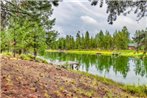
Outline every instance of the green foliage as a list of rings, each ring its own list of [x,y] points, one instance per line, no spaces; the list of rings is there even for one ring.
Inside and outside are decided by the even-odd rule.
[[[129,39],[129,35],[128,31],[126,27],[123,27],[122,31],[116,32],[115,32],[113,36],[114,36],[114,45],[116,46],[113,46],[117,49],[127,49],[128,47]]]
[[[56,2],[54,1],[51,2],[46,0],[44,1],[19,1],[12,0],[8,1],[6,0],[5,3],[1,2],[3,7],[2,12],[3,15],[5,10],[7,12],[11,13],[9,15],[5,15],[3,16],[4,20],[3,22],[6,21],[7,25],[6,27],[3,23],[3,26],[1,32],[1,41],[0,43],[2,48],[1,49],[0,48],[1,52],[6,51],[13,51],[14,55],[13,55],[14,57],[16,53],[22,54],[23,52],[24,54],[33,53],[34,55],[34,60],[38,54],[43,55],[48,44],[48,47],[51,47],[51,44],[55,41],[57,34],[57,32],[53,30],[52,29],[53,24],[54,26],[55,19],[51,19],[50,17],[52,14],[52,5],[56,5],[58,4],[58,0]],[[29,59],[30,58],[24,57],[25,59]]]
[[[119,49],[128,49],[128,45],[130,41],[129,37],[129,33],[126,27],[124,26],[122,30],[118,32],[115,32],[113,36],[107,31],[105,32],[101,31],[94,36],[96,37],[90,37],[89,33],[90,32],[86,31],[84,36],[83,33],[81,36],[80,31],[76,34],[76,37],[74,41],[74,38],[70,35],[68,35],[64,38],[60,38],[52,45],[52,49],[63,49],[67,50],[74,49],[102,49],[106,50]]]
[[[20,57],[21,59],[26,60],[32,60],[32,59],[29,55],[21,54]]]
[[[90,48],[90,36],[88,30],[85,34],[85,37],[84,41],[85,47],[83,48],[87,49]]]
[[[10,57],[12,56],[12,53],[10,52],[3,52],[2,55]]]
[[[19,57],[20,59],[25,60],[30,60],[30,61],[34,60],[34,56],[30,54],[25,55],[27,54],[21,54]],[[48,64],[48,62],[47,61],[42,59],[38,57],[36,58],[36,62],[39,62]]]
[[[82,41],[81,40],[80,32],[79,30],[76,36],[76,47],[75,45],[76,49],[81,49],[81,45]]]
[[[46,32],[46,43],[48,48],[54,48],[54,46],[53,46],[57,37],[58,33],[57,32],[53,30],[54,31]]]
[[[136,31],[135,36],[135,38],[133,38],[134,40],[137,44],[137,50],[141,50],[140,49],[144,50],[144,53],[146,53],[147,49],[147,28],[144,30],[140,30]]]
[[[109,24],[114,24],[112,23],[118,19],[116,18],[122,14],[124,14],[126,17],[126,15],[131,13],[132,12],[137,15],[138,19],[137,19],[138,21],[144,17],[146,17],[146,4],[147,4],[146,0],[105,0],[107,1],[103,0],[88,0],[92,3],[90,4],[95,6],[95,5],[99,4],[100,8],[101,7],[105,4],[103,3],[106,3],[108,16],[107,20]],[[131,11],[130,9],[131,7]]]
[[[19,21],[11,21],[14,23],[12,23],[10,28],[6,31],[1,32],[1,37],[2,35],[1,39],[2,39],[1,43],[2,47],[1,51],[4,50],[8,50],[10,51],[15,50],[15,52],[20,53],[18,54],[32,52],[34,48],[36,49],[36,51],[42,54],[43,54],[44,50],[45,52],[46,47],[46,43],[45,32],[42,27],[40,27],[37,23],[33,23],[35,25],[31,27],[32,23],[32,22],[30,22],[26,20],[26,21],[23,22],[25,23],[19,24]],[[14,44],[15,42],[15,46]],[[35,47],[34,46],[35,44]]]
[[[9,34],[9,31],[8,30],[4,32],[5,31],[2,31],[0,32],[1,38],[0,36],[1,40],[0,38],[1,42],[0,40],[1,49],[0,47],[1,52],[6,51],[11,51],[9,50],[13,47],[10,46],[12,46],[11,39],[12,41],[12,36],[11,35],[13,34]]]
[[[40,58],[36,58],[36,61],[39,62],[48,64],[48,62],[47,61]]]
[[[52,14],[52,7],[53,5],[56,6],[58,5],[58,1],[60,0],[51,0],[53,1],[47,0],[40,1],[38,0],[33,1],[28,0],[24,1],[25,0],[16,1],[18,0],[2,0],[1,3],[2,8],[1,11],[1,15],[3,16],[2,19],[2,29],[4,29],[7,25],[8,22],[9,24],[9,18],[11,17],[17,19],[15,18],[24,19],[29,19],[30,21],[34,21],[40,23],[38,24],[43,25],[46,30],[50,30],[54,24],[55,19],[51,19],[49,18]]]
[[[130,85],[126,85],[122,87],[127,91],[132,94],[136,94],[141,96],[145,96],[147,93],[147,86],[143,85],[145,86],[134,86]]]

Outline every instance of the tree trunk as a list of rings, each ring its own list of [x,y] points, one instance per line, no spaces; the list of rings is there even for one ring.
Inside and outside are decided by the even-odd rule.
[[[34,31],[34,60],[36,61],[37,52],[36,45],[36,36]]]
[[[37,53],[36,48],[34,48],[34,58],[35,62],[36,60]]]
[[[10,52],[10,47],[8,47],[8,52]]]
[[[2,48],[1,50],[1,54],[3,52]]]
[[[14,47],[13,52],[13,57],[17,56],[16,55],[16,48],[15,50],[16,45],[16,41],[15,34],[15,30],[14,32],[14,45],[13,43]]]
[[[20,48],[19,53],[20,56],[22,54],[22,50]]]

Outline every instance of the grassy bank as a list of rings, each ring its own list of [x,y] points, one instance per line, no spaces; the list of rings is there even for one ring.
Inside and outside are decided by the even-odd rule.
[[[86,72],[84,72],[73,70],[69,70],[75,73],[84,75],[85,77],[89,77],[93,79],[91,80],[101,81],[101,82],[106,84],[107,85],[115,86],[122,89],[130,94],[131,94],[142,97],[145,96],[147,97],[147,85],[134,85],[124,84],[116,82],[113,81],[113,80],[105,78],[106,77],[102,77],[97,75],[93,75]]]
[[[113,55],[117,54],[121,56],[135,57],[139,56],[137,57],[143,56],[143,52],[141,51],[137,52],[134,50],[112,50],[114,51],[108,50],[47,50],[47,52],[62,52],[69,53],[82,54],[86,54],[97,55],[95,54],[108,55],[109,56],[115,54]],[[145,55],[146,57],[147,55],[147,54]]]
[[[19,59],[31,61],[34,61],[34,56],[31,54],[19,54],[21,55],[17,54],[16,53],[16,57],[13,59],[17,59],[18,60]],[[12,52],[5,52],[1,53],[1,55],[5,56],[9,58],[13,58],[13,56]],[[35,62],[46,63],[46,64],[49,63],[45,60],[38,57],[37,56]]]

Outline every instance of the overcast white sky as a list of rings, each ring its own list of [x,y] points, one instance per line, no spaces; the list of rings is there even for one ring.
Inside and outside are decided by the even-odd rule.
[[[84,34],[87,31],[89,31],[90,35],[92,36],[99,32],[101,30],[105,31],[107,30],[112,34],[113,34],[115,30],[121,30],[123,26],[127,26],[128,29],[132,36],[136,30],[138,30],[145,29],[147,26],[147,19],[146,17],[142,18],[138,23],[136,20],[137,18],[135,14],[133,14],[133,13],[126,16],[120,15],[117,19],[113,24],[113,25],[108,24],[107,19],[108,14],[106,12],[106,5],[104,5],[101,9],[98,5],[96,6],[91,6],[89,1],[87,0],[64,0],[63,2],[59,3],[59,6],[54,8],[53,15],[54,18],[56,18],[56,23],[54,27],[54,29],[58,31],[60,34],[60,36],[64,37],[67,35],[71,35],[75,36],[78,31],[80,31]]]

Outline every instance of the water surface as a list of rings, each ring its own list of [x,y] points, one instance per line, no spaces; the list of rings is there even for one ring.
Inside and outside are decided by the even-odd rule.
[[[48,52],[44,57],[47,59],[51,60],[66,61],[75,61],[80,63],[79,71],[84,71],[92,74],[101,76],[106,77],[115,81],[118,82],[126,84],[136,84],[138,85],[147,84],[147,58],[143,59],[129,57],[113,56],[107,56],[97,55],[79,54],[62,53],[54,52],[56,53]]]

